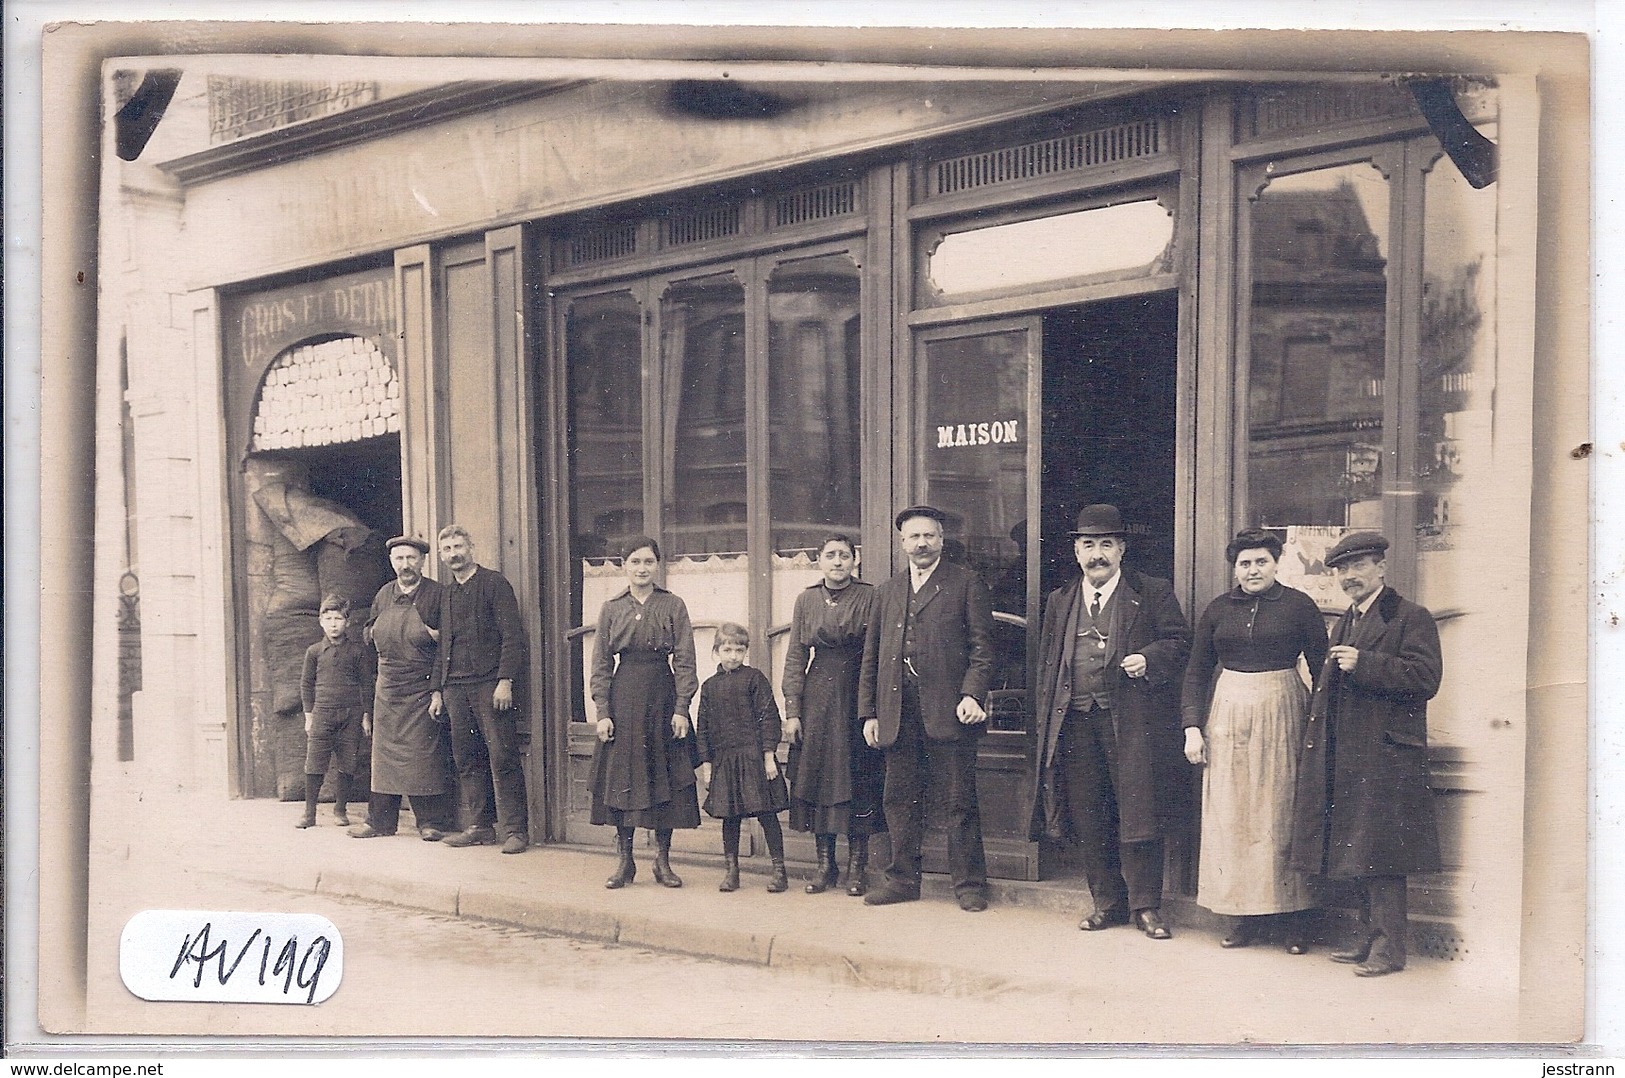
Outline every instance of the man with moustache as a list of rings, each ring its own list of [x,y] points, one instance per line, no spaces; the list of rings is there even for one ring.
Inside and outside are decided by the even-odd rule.
[[[1433,615],[1385,584],[1387,540],[1377,532],[1361,531],[1344,536],[1323,559],[1353,604],[1332,631],[1332,645],[1316,683],[1298,771],[1291,859],[1294,868],[1328,879],[1353,881],[1364,893],[1361,933],[1351,946],[1330,953],[1333,961],[1354,964],[1357,976],[1376,977],[1404,969],[1407,945],[1406,876],[1440,870],[1440,855],[1433,796],[1428,783],[1427,702],[1439,691],[1443,659]]]
[[[472,538],[464,527],[452,523],[439,531],[439,555],[452,576],[443,586],[440,650],[431,713],[449,713],[453,755],[469,820],[468,829],[444,839],[447,846],[463,847],[501,842],[503,854],[521,854],[528,846],[528,813],[522,755],[530,737],[525,718],[515,705],[515,683],[526,666],[526,641],[514,589],[501,573],[475,563]]]
[[[942,561],[944,512],[923,504],[902,510],[893,521],[909,565],[877,589],[866,636],[859,682],[858,707],[867,744],[885,750],[886,771],[882,801],[891,836],[892,856],[882,884],[865,894],[866,905],[886,905],[919,899],[921,880],[921,849],[926,798],[934,792],[947,807],[949,869],[958,905],[969,913],[987,909],[986,869],[976,785],[977,747],[987,719],[985,707],[994,661],[991,600],[986,586],[970,568]]]
[[[1179,694],[1192,634],[1169,582],[1121,567],[1129,543],[1118,508],[1098,503],[1080,510],[1072,537],[1081,576],[1050,594],[1044,610],[1037,706],[1040,782],[1033,813],[1035,837],[1071,838],[1078,843],[1094,907],[1078,927],[1091,932],[1132,922],[1149,938],[1163,941],[1172,935],[1159,913],[1163,887],[1164,835],[1183,816],[1189,784],[1184,753]]]
[[[372,736],[371,791],[367,824],[351,831],[351,837],[364,839],[396,835],[402,796],[409,796],[420,838],[437,842],[455,828],[450,741],[445,724],[430,714],[440,621],[441,585],[421,575],[429,544],[416,537],[396,536],[385,546],[396,580],[382,586],[374,598],[363,635],[379,654],[370,732]]]

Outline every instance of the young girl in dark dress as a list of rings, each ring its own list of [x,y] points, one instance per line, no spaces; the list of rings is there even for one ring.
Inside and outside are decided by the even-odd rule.
[[[820,894],[837,883],[836,844],[838,834],[848,838],[847,894],[864,895],[869,837],[887,830],[882,805],[885,769],[884,754],[865,744],[857,711],[857,686],[866,629],[873,601],[874,587],[854,579],[855,545],[847,535],[834,534],[821,541],[817,558],[823,579],[801,592],[795,603],[782,682],[785,705],[785,739],[790,742],[790,825],[794,830],[814,832],[818,861],[816,873],[804,890]]]
[[[636,871],[633,859],[634,828],[643,827],[655,831],[658,850],[653,869],[656,881],[669,888],[683,885],[668,863],[672,829],[699,827],[695,772],[698,762],[687,711],[698,687],[692,625],[684,601],[654,583],[661,556],[657,542],[641,535],[627,542],[622,555],[630,586],[604,604],[597,623],[590,690],[596,710],[598,739],[592,767],[591,823],[616,826],[618,864],[605,886],[614,890],[632,882]]]
[[[708,814],[723,820],[726,875],[718,890],[731,893],[739,888],[739,843],[742,818],[753,815],[762,827],[773,867],[767,890],[776,894],[788,889],[782,830],[777,815],[789,805],[788,793],[775,754],[780,737],[780,718],[769,681],[759,670],[743,664],[749,648],[749,631],[736,623],[724,622],[716,630],[713,652],[719,661],[718,671],[702,685],[697,720],[697,737],[703,771],[710,787],[704,806]]]

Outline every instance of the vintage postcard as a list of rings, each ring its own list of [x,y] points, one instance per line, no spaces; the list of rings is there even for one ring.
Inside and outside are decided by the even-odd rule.
[[[181,1038],[592,1039],[822,1045],[1570,1045],[1587,1038],[1588,610],[1592,52],[1583,33],[705,26],[64,22],[44,34],[43,461],[38,1022],[45,1033]]]

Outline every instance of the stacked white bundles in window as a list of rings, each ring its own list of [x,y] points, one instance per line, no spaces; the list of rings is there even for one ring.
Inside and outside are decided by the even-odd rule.
[[[296,346],[281,355],[268,370],[260,395],[253,426],[253,449],[259,451],[352,442],[400,431],[400,385],[391,363],[373,341],[358,337],[347,337]]]

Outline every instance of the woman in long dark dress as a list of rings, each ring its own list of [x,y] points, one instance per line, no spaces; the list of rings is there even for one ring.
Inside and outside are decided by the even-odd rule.
[[[1239,533],[1226,549],[1238,586],[1209,603],[1197,626],[1184,683],[1182,703],[1186,756],[1192,764],[1204,765],[1198,903],[1234,920],[1220,946],[1237,947],[1250,944],[1264,915],[1285,915],[1287,950],[1297,955],[1307,951],[1307,912],[1314,905],[1305,876],[1288,865],[1297,767],[1308,713],[1309,691],[1297,667],[1302,655],[1312,673],[1321,669],[1329,646],[1325,623],[1313,598],[1276,580],[1282,542],[1268,531],[1248,530]]]
[[[856,560],[854,542],[846,535],[831,535],[819,547],[818,564],[824,578],[797,596],[781,687],[785,702],[785,735],[790,744],[791,828],[814,832],[818,859],[816,874],[804,890],[819,894],[837,883],[836,836],[848,836],[847,894],[864,895],[869,837],[887,830],[882,808],[885,767],[883,754],[865,744],[857,711],[857,690],[865,633],[873,601],[874,587],[853,578]]]
[[[695,773],[698,764],[688,711],[698,687],[692,624],[683,600],[654,583],[662,556],[656,540],[640,535],[627,543],[622,554],[629,587],[603,605],[597,625],[590,688],[597,715],[597,743],[592,770],[591,823],[614,825],[617,830],[618,865],[605,886],[614,890],[634,880],[633,840],[636,827],[648,828],[656,834],[655,880],[666,887],[683,886],[668,862],[672,830],[700,826]]]

